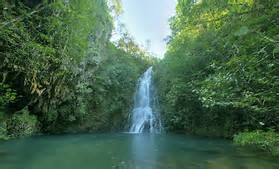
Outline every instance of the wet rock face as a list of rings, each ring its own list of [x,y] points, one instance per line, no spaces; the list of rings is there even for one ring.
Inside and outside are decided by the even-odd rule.
[[[148,123],[146,122],[143,126],[142,132],[145,133],[149,133],[150,131],[150,123]]]

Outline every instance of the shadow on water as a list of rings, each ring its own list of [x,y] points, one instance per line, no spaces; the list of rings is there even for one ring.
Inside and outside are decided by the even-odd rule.
[[[180,169],[279,169],[279,160],[272,157],[269,157],[264,154],[243,149],[239,150],[233,147],[231,141],[219,139],[210,139],[190,137],[180,135],[152,134],[145,133],[139,134],[120,133],[118,134],[98,134],[51,136],[36,137],[22,140],[16,140],[5,142],[0,142],[0,169],[52,169],[56,168],[63,169],[74,169],[78,168],[85,169]]]

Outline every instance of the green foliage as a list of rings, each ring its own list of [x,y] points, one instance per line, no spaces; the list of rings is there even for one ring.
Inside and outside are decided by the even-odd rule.
[[[114,41],[113,43],[120,49],[125,51],[125,52],[129,53],[138,58],[140,58],[147,61],[151,63],[153,63],[157,61],[157,59],[153,54],[148,52],[144,49],[143,49],[144,47],[138,44],[137,43],[134,38],[129,32],[127,29],[125,24],[119,23],[118,23],[119,25],[117,31],[116,29],[118,35],[120,35],[120,38],[115,40]],[[147,45],[151,42],[147,41]]]
[[[270,131],[266,132],[259,130],[255,130],[257,131],[249,132],[245,132],[238,134],[234,136],[234,143],[238,146],[244,147],[242,146],[249,147],[254,147],[261,150],[269,152],[273,155],[275,156],[279,156],[279,134],[273,131]]]
[[[248,56],[244,56],[232,57],[229,62],[223,63],[221,66],[214,63],[211,66],[216,73],[212,74],[203,81],[200,90],[200,98],[206,108],[223,107],[230,107],[245,111],[250,116],[250,120],[254,121],[254,128],[257,128],[259,122],[263,122],[266,127],[273,127],[278,128],[278,115],[279,110],[277,106],[278,102],[277,95],[274,91],[278,90],[278,79],[276,75],[276,68],[278,64],[274,58],[262,57],[255,55]]]
[[[109,8],[106,1],[100,0],[95,1],[85,0],[81,2],[76,0],[70,1],[59,0],[55,1],[46,1],[42,0],[34,1],[19,0],[11,1],[4,0],[1,4],[0,42],[1,46],[0,59],[0,93],[0,111],[4,117],[1,124],[1,136],[8,136],[12,138],[29,136],[36,133],[35,128],[40,127],[39,132],[48,133],[82,132],[119,130],[124,126],[124,121],[131,106],[130,102],[137,79],[147,66],[147,62],[141,53],[137,54],[122,50],[115,46],[109,41],[113,26]],[[120,15],[121,9],[120,0],[111,0],[110,3],[115,7],[114,12]],[[37,127],[37,120],[40,125]]]
[[[1,83],[0,84],[0,105],[6,105],[10,103],[12,103],[16,100],[17,96],[17,95],[16,91],[10,88],[9,85]]]
[[[0,140],[7,140],[9,139],[7,131],[7,125],[6,118],[3,112],[1,110],[0,113]]]
[[[278,111],[278,92],[279,88],[278,79],[278,54],[277,50],[278,46],[278,2],[273,0],[267,2],[250,0],[236,1],[222,1],[202,0],[197,3],[193,0],[179,0],[176,9],[177,14],[170,19],[172,34],[168,39],[168,50],[164,59],[155,66],[155,76],[160,96],[161,107],[165,120],[165,125],[169,131],[177,131],[192,134],[211,136],[226,137],[231,138],[236,133],[243,131],[244,129],[255,130],[259,129],[264,130],[271,128],[278,132],[279,130]]]
[[[116,16],[120,16],[123,12],[122,5],[121,4],[121,0],[109,0],[109,1],[111,5],[112,10]]]
[[[123,129],[127,115],[131,108],[132,104],[132,99],[136,81],[140,75],[147,67],[148,63],[140,58],[134,56],[121,50],[117,49],[114,45],[109,43],[105,49],[104,58],[98,69],[94,73],[95,76],[85,81],[78,82],[80,83],[75,86],[75,93],[71,99],[61,104],[57,109],[58,112],[53,114],[58,114],[59,124],[54,124],[53,129],[54,131],[58,129],[61,131],[74,132],[81,132],[110,131]],[[52,124],[48,122],[46,126]]]
[[[26,108],[12,115],[7,115],[3,112],[0,112],[0,140],[5,140],[13,138],[17,138],[26,137],[34,135],[39,134],[39,123],[35,115],[30,115],[30,113]]]

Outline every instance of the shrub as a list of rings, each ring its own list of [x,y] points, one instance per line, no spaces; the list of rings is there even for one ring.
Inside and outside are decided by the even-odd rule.
[[[259,130],[255,130],[257,131],[247,132],[245,132],[238,134],[234,136],[234,142],[237,146],[246,147],[248,146],[256,148],[261,150],[266,151],[270,153],[275,156],[279,156],[279,133],[277,133],[273,131],[269,131],[267,132]]]
[[[8,140],[9,138],[7,134],[7,129],[6,128],[7,124],[6,123],[6,119],[3,113],[3,111],[2,113],[0,109],[0,140]]]
[[[12,138],[19,138],[26,137],[34,135],[38,133],[38,123],[37,119],[34,115],[30,115],[28,110],[27,109],[23,109],[10,117],[7,121],[7,132],[9,137]]]

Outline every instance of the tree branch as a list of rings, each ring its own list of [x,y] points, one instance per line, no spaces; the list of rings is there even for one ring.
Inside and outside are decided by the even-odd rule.
[[[38,5],[35,9],[35,10],[30,13],[26,15],[22,15],[16,18],[6,22],[2,22],[1,24],[1,28],[2,28],[12,23],[23,20],[23,19],[31,16],[32,15],[41,11],[47,7],[49,7],[49,5],[47,6],[43,6],[44,4],[45,3]]]

